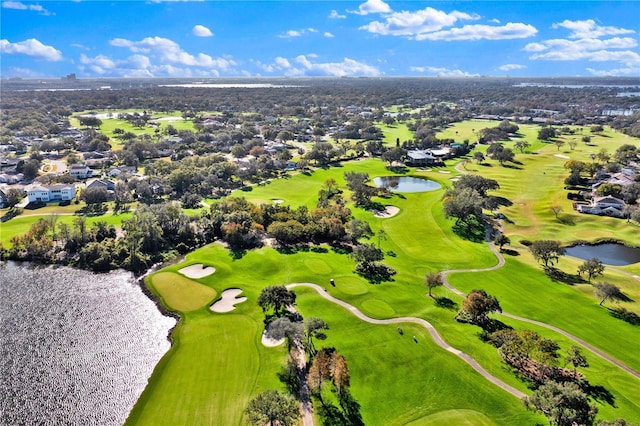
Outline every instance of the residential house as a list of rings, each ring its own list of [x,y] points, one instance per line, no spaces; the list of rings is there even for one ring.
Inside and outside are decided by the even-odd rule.
[[[86,187],[87,189],[92,188],[98,188],[100,187],[105,189],[108,191],[113,191],[115,188],[115,182],[112,181],[108,179],[96,179],[89,183],[88,183]]]
[[[87,165],[83,164],[74,164],[70,167],[69,172],[69,174],[77,179],[85,179],[92,176],[93,172]]]
[[[29,202],[40,202],[63,201],[70,201],[75,197],[76,191],[76,186],[73,184],[56,184],[52,185],[35,186],[29,189],[27,193]]]
[[[0,190],[0,208],[2,208],[6,207],[8,203],[8,199],[6,194],[1,188]]]

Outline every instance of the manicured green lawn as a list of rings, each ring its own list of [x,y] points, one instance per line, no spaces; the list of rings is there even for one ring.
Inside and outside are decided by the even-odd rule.
[[[175,272],[159,272],[151,277],[152,284],[162,298],[161,300],[165,306],[169,309],[181,312],[185,312],[194,310],[210,304],[216,296],[216,291],[191,279],[185,277]]]
[[[355,216],[369,221],[374,231],[385,230],[380,246],[388,254],[384,261],[399,271],[393,281],[374,286],[354,274],[352,260],[331,250],[300,252],[285,255],[268,248],[248,252],[243,258],[235,260],[219,245],[208,246],[189,255],[188,263],[199,262],[217,267],[216,273],[199,281],[219,292],[230,287],[240,288],[249,299],[230,314],[213,314],[206,308],[184,313],[187,323],[195,316],[199,322],[191,322],[195,334],[225,326],[236,329],[225,319],[242,314],[255,323],[254,335],[243,338],[252,348],[246,351],[238,350],[234,338],[215,340],[221,359],[206,361],[229,369],[240,368],[225,364],[224,353],[241,353],[239,363],[256,362],[244,358],[260,358],[260,378],[229,378],[243,383],[228,383],[220,378],[211,379],[219,386],[245,389],[237,401],[230,402],[224,394],[216,395],[214,403],[240,412],[248,399],[267,387],[283,389],[274,376],[286,358],[283,349],[264,349],[258,342],[261,329],[262,314],[255,305],[260,288],[266,285],[313,281],[322,285],[335,296],[351,303],[371,317],[416,316],[431,321],[449,343],[472,356],[491,373],[513,386],[527,392],[527,388],[500,360],[494,348],[477,338],[478,328],[453,321],[455,311],[435,307],[422,283],[425,272],[491,266],[497,262],[485,244],[463,240],[451,231],[452,222],[443,217],[440,201],[442,190],[427,193],[394,195],[379,202],[399,207],[401,212],[392,218],[378,219],[370,212],[350,206]],[[395,328],[369,325],[314,295],[312,290],[296,289],[302,315],[323,317],[330,325],[329,339],[322,345],[333,345],[347,357],[352,375],[352,392],[362,407],[361,411],[366,424],[434,424],[442,415],[462,424],[480,419],[479,424],[505,424],[507,418],[514,419],[509,424],[530,424],[541,420],[523,409],[519,402],[481,378],[465,364],[438,349],[422,329],[407,325],[404,333],[418,336],[419,344],[393,345],[400,337]],[[579,336],[633,366],[638,364],[630,337],[638,336],[638,331],[629,325],[613,318],[594,299],[587,285],[568,286],[550,281],[524,251],[518,260],[510,259],[505,267],[491,273],[455,274],[449,279],[464,291],[480,287],[497,296],[506,311],[549,322]],[[294,207],[304,205],[314,207],[317,193],[324,181],[331,178],[343,185],[343,173],[348,170],[367,171],[371,177],[390,174],[380,160],[350,162],[338,168],[316,170],[308,175],[300,174],[235,194],[245,196],[255,202],[270,202],[279,198]],[[615,398],[618,409],[599,402],[602,419],[622,416],[632,420],[640,408],[632,397],[639,390],[637,380],[587,351],[592,368],[582,370],[593,384],[602,384]],[[171,382],[174,370],[181,370],[175,347],[159,367],[141,401],[150,406],[170,404],[175,390],[166,395],[154,390],[155,380]],[[573,342],[549,330],[501,318],[504,322],[517,328],[533,329],[568,348]],[[454,175],[434,171],[413,173],[447,184]],[[564,258],[559,267],[573,274],[580,261]],[[444,287],[434,291],[460,304],[462,300]],[[625,276],[607,270],[607,279],[617,283],[625,281]],[[278,353],[267,362],[252,350],[256,346],[266,354]],[[158,417],[142,417],[141,424],[152,424]],[[218,413],[233,424],[239,417]],[[199,356],[193,355],[180,362],[198,362]],[[254,388],[248,387],[246,380],[258,381]],[[170,365],[170,373],[163,373],[164,365]],[[379,404],[381,391],[386,404]],[[336,287],[327,284],[333,277]],[[131,419],[141,410],[137,406]],[[195,407],[205,403],[196,401]]]

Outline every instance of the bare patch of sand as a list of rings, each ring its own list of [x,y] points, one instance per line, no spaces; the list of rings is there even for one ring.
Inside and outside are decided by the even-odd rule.
[[[559,154],[554,154],[554,156],[559,158],[566,159],[570,159],[570,157],[565,155]]]
[[[385,211],[373,210],[374,216],[382,218],[387,218],[395,216],[400,210],[398,207],[394,206],[385,206]]]
[[[205,277],[211,275],[215,272],[215,268],[211,266],[206,267],[202,264],[194,264],[187,267],[181,268],[178,272],[184,275],[189,278],[193,279],[197,279]]]
[[[213,312],[224,313],[229,312],[237,308],[235,305],[246,301],[248,297],[236,297],[242,293],[242,289],[230,289],[224,290],[221,294],[221,299],[213,304],[210,308]]]
[[[285,339],[284,338],[280,339],[274,339],[267,336],[267,330],[265,329],[262,334],[261,341],[262,344],[267,347],[275,347],[280,345],[284,343]]]

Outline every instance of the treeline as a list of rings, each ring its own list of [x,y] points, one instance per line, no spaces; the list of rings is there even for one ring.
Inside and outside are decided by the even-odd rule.
[[[380,269],[387,279],[396,272],[378,262],[384,257],[379,249],[366,244],[362,245],[357,240],[371,237],[373,233],[368,223],[353,217],[341,195],[342,191],[333,180],[327,180],[319,192],[317,206],[312,209],[303,206],[293,209],[288,205],[274,204],[256,205],[241,197],[227,197],[213,204],[210,209],[195,216],[188,216],[176,202],[161,202],[157,204],[143,205],[134,211],[131,218],[123,220],[121,231],[105,221],[98,221],[89,227],[85,216],[76,216],[71,224],[58,223],[59,216],[44,218],[35,223],[26,234],[12,238],[10,247],[2,250],[2,258],[65,264],[98,271],[122,268],[137,272],[144,271],[154,264],[217,240],[224,241],[232,251],[240,254],[245,250],[262,246],[267,238],[273,238],[281,248],[289,248],[304,244],[328,244],[340,246],[351,252],[358,263],[357,272],[367,276]],[[128,193],[125,185],[119,182],[119,192]]]

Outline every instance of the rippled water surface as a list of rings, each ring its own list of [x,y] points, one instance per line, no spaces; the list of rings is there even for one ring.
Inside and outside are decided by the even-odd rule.
[[[40,424],[63,425],[121,425],[146,385],[154,367],[170,346],[167,335],[175,320],[162,315],[152,301],[144,295],[130,274],[122,271],[96,275],[88,272],[61,267],[45,267],[8,262],[0,265],[0,423],[10,425],[31,425]]]

